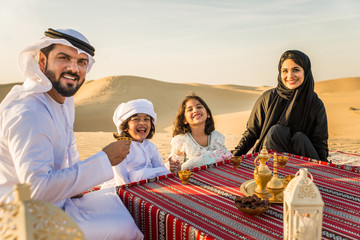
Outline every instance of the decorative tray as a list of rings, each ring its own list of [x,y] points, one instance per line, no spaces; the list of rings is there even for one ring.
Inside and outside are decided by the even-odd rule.
[[[256,192],[254,192],[257,185],[256,184],[254,179],[251,179],[241,184],[240,188],[240,192],[246,195],[247,196],[251,196]],[[280,193],[279,193],[276,200],[268,200],[272,203],[283,203],[283,192],[282,192]],[[269,192],[269,194],[265,196],[261,196],[262,199],[270,199],[272,195]]]

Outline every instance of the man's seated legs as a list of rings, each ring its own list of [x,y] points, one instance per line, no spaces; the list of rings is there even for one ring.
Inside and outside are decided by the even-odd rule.
[[[82,198],[68,200],[65,205],[65,211],[70,215],[71,215],[81,228],[87,239],[142,239],[143,235],[142,234],[136,225],[131,215],[115,192],[113,188],[109,188],[85,194]]]

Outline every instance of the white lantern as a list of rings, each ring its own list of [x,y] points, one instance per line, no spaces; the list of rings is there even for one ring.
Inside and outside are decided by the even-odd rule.
[[[324,202],[318,189],[313,182],[313,178],[306,168],[301,168],[296,174],[294,179],[291,180],[284,191],[283,212],[283,221],[284,239],[307,239],[305,240],[321,239],[322,231],[322,222]],[[307,176],[310,175],[310,178]]]
[[[13,239],[24,240],[47,239],[59,239],[63,240],[67,239],[78,240],[84,240],[85,236],[76,223],[68,214],[58,207],[44,201],[34,200],[30,198],[30,184],[19,184],[15,186],[15,200],[9,203],[4,204],[0,203],[0,239]]]

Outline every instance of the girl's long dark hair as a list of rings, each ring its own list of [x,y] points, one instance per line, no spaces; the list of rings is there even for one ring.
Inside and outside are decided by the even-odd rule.
[[[175,118],[174,124],[173,137],[180,134],[184,134],[188,132],[191,133],[191,130],[189,124],[184,124],[185,118],[185,112],[186,104],[190,99],[194,99],[200,102],[205,108],[209,117],[206,121],[204,130],[205,134],[210,135],[215,129],[213,117],[210,109],[203,99],[195,94],[196,93],[190,93],[192,94],[186,96],[184,100],[182,102],[178,110],[177,114]]]

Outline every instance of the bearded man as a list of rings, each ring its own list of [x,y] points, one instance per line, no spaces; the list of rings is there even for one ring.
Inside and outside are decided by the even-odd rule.
[[[74,102],[72,97],[85,81],[85,77],[95,61],[93,57],[95,50],[81,33],[71,29],[62,29],[54,30],[50,28],[39,41],[23,50],[19,55],[19,69],[26,78],[23,85],[14,86],[0,105],[0,196],[4,202],[12,201],[12,195],[8,196],[17,183],[31,183],[31,197],[37,199],[53,203],[69,214],[79,225],[87,239],[142,239],[143,236],[129,213],[113,189],[96,191],[77,198],[71,198],[77,196],[86,190],[113,178],[112,166],[119,164],[129,152],[129,143],[125,141],[112,142],[96,154],[81,162],[77,149],[73,131],[74,115]]]

